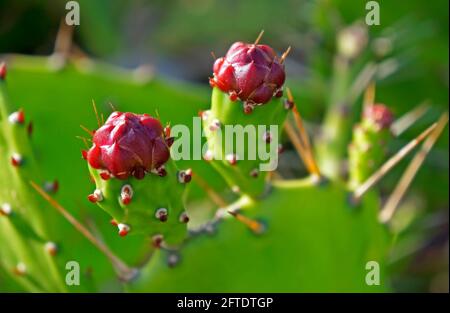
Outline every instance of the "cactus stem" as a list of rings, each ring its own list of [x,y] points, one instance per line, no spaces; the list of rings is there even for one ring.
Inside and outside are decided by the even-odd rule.
[[[12,214],[12,208],[10,204],[8,203],[3,203],[0,207],[0,216],[8,216]]]
[[[429,136],[432,131],[436,128],[437,124],[438,123],[434,123],[424,131],[418,136],[407,144],[402,148],[393,156],[389,159],[363,183],[356,188],[352,196],[357,199],[360,198],[373,186],[391,170],[395,166],[407,155],[425,139]]]
[[[131,185],[127,184],[123,186],[122,185],[120,196],[121,200],[124,205],[128,205],[131,201],[134,193],[132,188]]]
[[[124,237],[130,232],[131,228],[129,225],[121,223],[120,222],[117,226],[119,231],[119,233],[118,231],[119,236]]]
[[[168,218],[168,212],[166,208],[160,208],[156,210],[155,217],[162,222],[166,222]]]
[[[203,189],[211,200],[218,206],[222,208],[224,208],[228,206],[227,202],[226,202],[222,196],[218,193],[202,178],[198,175],[193,175],[194,180],[196,181],[199,186]]]
[[[46,244],[44,246],[45,251],[50,255],[52,256],[56,256],[58,252],[58,245],[57,247],[56,243],[49,241],[50,242],[46,242]]]
[[[185,212],[181,213],[181,214],[179,218],[179,221],[182,223],[188,223],[190,219],[186,212]]]
[[[14,167],[18,167],[22,165],[23,163],[23,159],[21,155],[17,153],[13,153],[11,157],[11,163]]]
[[[254,45],[257,45],[260,41],[261,40],[264,33],[264,30],[261,30],[261,31],[256,39],[255,38]]]
[[[100,241],[83,225],[76,219],[62,206],[54,199],[42,189],[39,185],[32,181],[30,181],[30,185],[54,208],[70,223],[96,247],[100,251],[105,255],[114,267],[118,273],[119,277],[126,279],[130,279],[136,275],[136,269],[130,268],[107,247],[104,243]]]
[[[189,183],[191,181],[192,177],[192,169],[188,168],[190,169],[179,171],[177,175],[179,183]]]
[[[428,99],[392,123],[391,128],[390,128],[393,135],[397,137],[400,135],[410,127],[426,113],[430,108]]]
[[[5,62],[1,62],[0,65],[0,80],[4,80],[6,79],[7,69]]]
[[[261,223],[257,221],[247,217],[241,214],[235,210],[228,210],[227,212],[234,217],[240,222],[242,223],[250,229],[253,233],[258,234],[262,234],[265,230],[265,226]]]
[[[21,109],[17,111],[10,114],[8,118],[9,122],[13,124],[23,124],[25,121],[25,115],[23,110]]]
[[[448,121],[448,113],[443,113],[437,123],[436,127],[423,144],[421,148],[410,163],[391,195],[382,209],[379,216],[380,222],[387,223],[392,218],[399,203],[403,197],[411,183],[413,179],[423,163],[426,157],[441,134],[445,127]]]
[[[364,113],[367,108],[375,103],[376,85],[375,81],[371,81],[368,85],[364,93],[363,106],[362,114],[363,113]]]

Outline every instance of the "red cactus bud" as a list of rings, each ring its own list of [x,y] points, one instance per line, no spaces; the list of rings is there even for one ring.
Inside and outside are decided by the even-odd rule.
[[[118,226],[118,222],[116,220],[112,219],[110,222],[110,224],[116,227]]]
[[[112,176],[108,173],[109,172],[103,171],[100,173],[100,177],[104,180],[109,180],[111,177]]]
[[[5,80],[7,72],[6,64],[3,62],[1,63],[0,64],[0,78],[1,80]]]
[[[164,239],[163,235],[159,234],[152,236],[152,243],[155,248],[160,248],[162,244]]]
[[[225,92],[229,93],[231,100],[238,98],[244,102],[256,104],[264,104],[270,101],[273,96],[281,97],[282,93],[282,89],[285,79],[285,71],[281,59],[278,58],[272,48],[266,45],[252,44],[248,44],[241,42],[236,42],[230,48],[225,56],[216,60],[213,68],[214,76],[212,85],[216,86]]]
[[[255,168],[256,169],[251,170],[250,172],[250,176],[254,178],[257,178],[259,175],[259,170]]]
[[[383,104],[375,104],[367,107],[364,111],[364,118],[368,119],[381,128],[389,128],[391,125],[394,119],[393,115],[389,108]]]
[[[103,194],[101,190],[97,189],[92,193],[93,194],[88,195],[88,200],[93,203],[99,202],[103,200]]]
[[[131,174],[139,179],[143,178],[145,173],[159,168],[169,159],[170,155],[169,148],[165,139],[163,128],[160,122],[156,119],[147,114],[140,115],[131,113],[113,112],[108,119],[105,124],[96,131],[93,137],[93,145],[88,152],[87,157],[88,162],[93,168],[106,170],[115,177],[121,179],[127,179]]]
[[[82,150],[81,153],[83,159],[86,160],[87,160],[88,151],[84,150]]]

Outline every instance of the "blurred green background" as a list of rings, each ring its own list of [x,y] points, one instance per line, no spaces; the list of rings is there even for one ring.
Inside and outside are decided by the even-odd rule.
[[[305,118],[312,123],[320,123],[327,104],[327,82],[331,76],[333,59],[336,48],[336,30],[355,21],[364,21],[366,1],[234,0],[194,0],[154,1],[80,0],[81,14],[81,25],[75,28],[74,41],[80,50],[92,57],[127,68],[148,64],[156,74],[170,80],[183,80],[197,84],[207,92],[207,83],[213,61],[210,51],[222,56],[231,43],[238,40],[251,41],[264,29],[263,43],[269,43],[279,52],[292,45],[292,51],[287,60],[289,83],[295,94]],[[380,6],[381,25],[368,27],[371,37],[396,38],[390,52],[396,71],[378,84],[377,99],[389,105],[399,117],[424,100],[429,99],[433,105],[432,111],[392,145],[392,153],[416,135],[448,106],[449,59],[448,32],[448,1],[378,1]],[[393,286],[396,291],[448,291],[448,170],[448,133],[447,129],[416,178],[403,205],[412,209],[402,211],[415,216],[413,222],[397,241],[396,255],[391,257],[394,269]],[[65,0],[0,0],[0,54],[14,53],[38,55],[52,54],[61,18],[65,15]],[[404,162],[383,180],[382,187],[386,194],[392,189],[408,162]],[[366,49],[376,51],[376,43],[372,42]],[[303,172],[302,168],[293,171]]]

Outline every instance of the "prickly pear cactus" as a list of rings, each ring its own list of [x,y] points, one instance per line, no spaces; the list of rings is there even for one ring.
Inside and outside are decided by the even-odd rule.
[[[353,128],[353,138],[349,148],[349,185],[352,190],[361,184],[382,164],[387,152],[387,145],[392,136],[390,131],[390,127],[393,121],[393,116],[389,109],[384,104],[375,104],[367,107],[364,111],[362,121]]]
[[[266,45],[237,42],[232,45],[225,56],[216,60],[213,68],[214,74],[210,81],[212,88],[211,109],[201,113],[204,125],[204,129],[208,142],[208,149],[205,153],[204,158],[212,163],[233,189],[253,197],[261,196],[265,188],[265,174],[276,167],[278,160],[280,129],[291,106],[287,100],[281,99],[283,92],[282,88],[285,80],[284,62],[285,54],[279,59],[272,48]]]
[[[183,185],[191,180],[191,170],[179,171],[170,157],[169,148],[174,139],[170,137],[170,129],[166,128],[165,133],[160,122],[156,119],[147,114],[140,115],[131,113],[116,112],[112,113],[105,123],[93,133],[93,146],[83,154],[88,161],[90,172],[96,183],[96,190],[87,197],[92,202],[96,203],[109,214],[113,219],[112,223],[118,227],[120,236],[125,236],[129,233],[144,234],[152,237],[156,247],[162,244],[173,245],[179,245],[185,237],[187,232],[186,224],[189,219],[183,203]]]

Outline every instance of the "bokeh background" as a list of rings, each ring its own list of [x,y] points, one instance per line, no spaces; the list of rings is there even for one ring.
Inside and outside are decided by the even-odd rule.
[[[222,56],[231,42],[238,40],[253,41],[261,30],[266,30],[262,41],[269,43],[279,51],[283,51],[292,45],[292,51],[287,60],[289,83],[302,107],[302,112],[312,124],[321,122],[327,103],[324,99],[328,92],[326,83],[331,75],[333,59],[336,49],[336,30],[358,21],[364,21],[366,1],[240,0],[156,0],[152,1],[80,0],[81,14],[81,25],[75,28],[74,41],[81,53],[130,69],[146,64],[155,73],[168,79],[193,82],[206,90],[213,60],[210,51]],[[448,106],[449,63],[448,1],[388,1],[380,0],[381,25],[369,27],[370,36],[380,38],[396,38],[391,41],[373,41],[365,48],[376,57],[378,49],[385,48],[393,61],[391,71],[378,85],[377,98],[391,107],[396,115],[400,116],[425,99],[429,99],[433,105],[432,112],[421,120],[393,144],[392,151],[398,149],[433,120]],[[448,255],[449,251],[448,220],[448,133],[447,129],[416,178],[404,202],[404,220],[408,222],[408,229],[397,241],[396,255],[392,256],[391,264],[394,269],[393,286],[396,291],[448,291]],[[64,0],[0,0],[0,54],[15,53],[47,56],[53,52],[61,19],[66,12]],[[408,162],[404,162],[381,183],[386,194],[392,189]],[[302,173],[302,168],[293,168],[286,171]]]

